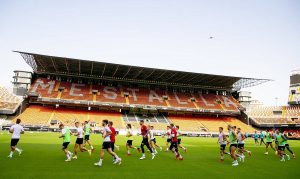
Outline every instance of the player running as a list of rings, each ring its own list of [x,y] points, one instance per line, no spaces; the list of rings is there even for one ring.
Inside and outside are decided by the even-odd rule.
[[[131,155],[130,150],[130,149],[134,148],[132,149],[137,149],[137,147],[133,147],[133,133],[131,124],[127,124],[126,127],[126,134],[127,140],[126,145],[127,151],[127,155]]]
[[[8,157],[11,158],[12,158],[15,151],[17,151],[19,154],[20,155],[22,154],[23,150],[16,147],[20,139],[20,135],[23,134],[24,134],[24,128],[20,125],[21,121],[21,119],[17,119],[15,124],[10,127],[9,132],[12,133],[11,140],[11,145],[10,143],[11,149],[11,151]]]
[[[265,137],[263,131],[261,131],[259,136],[260,140],[260,145],[261,147],[262,143],[266,145],[266,144],[264,140]]]
[[[155,153],[152,150],[149,144],[149,136],[148,138],[149,133],[148,129],[146,125],[144,125],[144,120],[141,120],[140,122],[141,130],[142,140],[141,144],[142,154],[142,158],[141,156],[140,160],[144,160],[146,158],[145,153],[144,147],[146,144],[146,146],[151,153],[152,155],[152,159],[156,158],[155,157]]]
[[[110,128],[111,132],[110,138],[111,142],[111,148],[114,153],[114,149],[116,146],[117,150],[119,150],[119,146],[115,145],[115,143],[116,139],[115,139],[117,134],[115,128],[113,126],[113,122],[111,121],[109,121],[108,126]],[[117,159],[115,158],[114,158],[113,162]]]
[[[93,133],[93,131],[89,122],[87,121],[85,121],[84,126],[84,136],[85,134],[84,139],[85,141],[84,144],[85,147],[87,142],[88,143],[90,147],[91,150],[94,151],[94,148],[90,141],[90,135],[92,131]]]
[[[67,162],[71,161],[72,156],[73,154],[67,149],[69,144],[70,144],[71,138],[72,133],[69,128],[65,127],[64,124],[60,124],[59,127],[61,130],[61,136],[59,136],[59,138],[63,138],[63,140],[62,149],[65,154],[67,158],[65,161]]]
[[[182,134],[180,130],[179,131],[179,127],[180,126],[176,125],[177,135],[178,143],[178,147],[183,149],[185,153],[187,150],[187,148],[183,147],[181,144],[181,138]]]
[[[229,136],[228,140],[228,144],[230,144],[230,153],[233,160],[232,166],[236,166],[240,165],[238,164],[236,151],[237,147],[237,135],[233,129],[234,128],[230,125],[228,125],[228,130],[229,134],[228,134]]]
[[[96,166],[97,166],[101,167],[102,165],[105,150],[107,150],[107,152],[115,158],[114,163],[120,165],[121,163],[121,158],[118,157],[116,153],[112,151],[112,147],[110,135],[112,134],[112,132],[108,126],[109,121],[107,120],[103,120],[102,123],[103,128],[104,126],[102,137],[103,135],[103,140],[102,149],[100,154],[100,158],[99,162],[93,164]]]
[[[272,143],[273,139],[273,135],[270,130],[267,130],[265,137],[266,139],[266,152],[263,154],[268,155],[268,151],[269,145],[275,152],[276,150],[273,145],[273,141]]]
[[[292,154],[293,158],[296,158],[295,153],[291,150],[289,145],[288,142],[288,136],[287,132],[285,132],[283,133],[285,140],[285,148]]]
[[[74,136],[78,136],[77,137],[74,148],[74,157],[71,159],[77,159],[78,157],[77,158],[78,150],[77,152],[78,148],[79,148],[81,152],[87,151],[89,154],[90,156],[91,154],[91,150],[87,150],[83,145],[83,133],[84,133],[83,129],[78,121],[77,123],[76,121],[75,125],[76,129],[76,133],[74,133]]]
[[[255,146],[256,145],[260,144],[258,142],[259,134],[258,136],[257,131],[255,131],[253,137],[255,142]]]
[[[171,142],[171,131],[170,126],[167,126],[166,137],[167,135],[166,147],[166,151],[170,150],[169,149],[169,145]]]
[[[226,154],[230,155],[231,154],[224,150],[226,149],[227,138],[223,131],[223,127],[219,127],[219,135],[217,143],[220,144],[220,161],[223,162],[224,160],[224,154]]]
[[[156,147],[160,148],[160,151],[162,151],[162,146],[161,148],[158,144],[157,146],[156,139],[154,133],[154,126],[150,126],[149,124],[148,129],[149,127],[150,142],[149,142],[152,149],[155,154],[156,154],[158,153],[156,149]]]
[[[176,159],[181,160],[183,160],[183,158],[179,152],[178,149],[178,144],[177,131],[175,126],[173,125],[175,124],[170,124],[171,134],[171,144],[169,149],[175,154]]]
[[[237,147],[238,147],[239,154],[240,152],[241,154],[240,160],[244,162],[244,157],[245,159],[244,152],[247,152],[250,157],[252,153],[251,152],[251,151],[245,149],[244,145],[245,145],[244,139],[245,141],[245,135],[241,132],[241,128],[237,128],[238,143]]]
[[[287,160],[290,160],[290,156],[286,154],[285,153],[285,144],[286,144],[285,142],[286,140],[283,134],[278,131],[280,130],[276,130],[276,138],[278,142],[278,156],[282,159],[279,161],[284,162],[285,160],[284,156],[288,157],[287,158]]]

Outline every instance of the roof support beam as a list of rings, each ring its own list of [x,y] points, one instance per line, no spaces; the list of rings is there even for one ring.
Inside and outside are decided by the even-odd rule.
[[[124,79],[130,71],[132,67],[131,65],[128,69],[128,70],[122,78]]]
[[[143,67],[133,78],[134,79],[138,77],[142,72],[144,69]]]
[[[92,62],[91,72],[90,74],[91,76],[93,72],[94,62]]]
[[[104,67],[102,73],[101,77],[102,76],[103,76],[106,68],[106,64],[105,62]]]
[[[113,78],[117,72],[119,68],[119,65],[117,65],[117,67],[112,76]]]
[[[69,70],[68,63],[66,59],[64,59],[65,63],[66,69],[69,75]]]
[[[55,62],[54,62],[52,57],[50,57],[51,60],[54,68],[56,72],[58,72]]]
[[[79,74],[81,74],[81,65],[80,61],[78,61],[79,65]]]
[[[154,79],[154,81],[155,81],[163,76],[167,71],[164,71],[160,76]]]
[[[167,81],[168,81],[168,80],[173,78],[176,74],[179,74],[175,72],[173,72],[175,73],[168,78],[164,80]]]
[[[144,78],[142,79],[145,80],[153,74],[156,70],[154,68],[153,71],[148,75]]]

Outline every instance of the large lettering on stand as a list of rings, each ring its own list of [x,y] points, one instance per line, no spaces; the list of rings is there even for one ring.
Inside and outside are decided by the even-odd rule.
[[[81,92],[81,89],[79,88],[75,88],[78,87],[83,87],[86,85],[82,84],[78,84],[72,83],[70,91],[70,94],[68,95],[72,96],[83,97],[83,94],[79,92]]]
[[[41,79],[37,79],[36,82],[35,81],[33,88],[32,86],[31,92],[35,92],[37,91],[39,87],[44,90],[46,90],[48,88],[47,94],[52,94],[53,88],[54,90],[55,82],[56,81],[49,81],[45,84],[43,80]]]
[[[154,90],[150,90],[149,95],[149,102],[154,102],[152,101],[157,100],[161,103],[163,103],[163,100],[162,99]]]
[[[113,99],[113,100],[117,98],[117,92],[116,94],[117,90],[115,87],[113,87],[107,86],[103,88],[103,92],[104,92],[103,96],[107,99]]]

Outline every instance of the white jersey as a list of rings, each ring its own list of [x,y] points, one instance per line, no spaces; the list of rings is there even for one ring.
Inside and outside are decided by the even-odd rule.
[[[155,139],[154,132],[153,130],[149,130],[150,139],[152,140]]]
[[[226,145],[226,140],[224,140],[224,134],[223,133],[219,133],[219,144],[222,145]]]
[[[75,130],[77,130],[77,134],[78,132],[77,138],[81,138],[79,139],[83,138],[83,136],[84,132],[82,127],[79,127]]]
[[[13,130],[12,137],[10,138],[15,139],[20,139],[20,135],[23,131],[24,133],[24,129],[20,124],[16,124],[12,126],[11,126],[10,130]]]
[[[107,136],[103,138],[105,139],[102,141],[107,142],[111,142],[110,137],[111,136],[106,134],[109,133],[111,133],[111,131],[109,127],[107,126],[105,126],[103,130],[103,136]]]
[[[244,144],[245,143],[242,136],[242,135],[241,131],[239,134],[238,132],[238,144]]]

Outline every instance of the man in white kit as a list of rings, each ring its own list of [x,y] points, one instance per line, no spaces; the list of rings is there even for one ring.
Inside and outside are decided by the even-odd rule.
[[[21,119],[17,119],[16,122],[16,124],[12,125],[10,129],[9,130],[10,133],[12,133],[11,142],[11,151],[8,157],[11,158],[12,158],[15,151],[17,151],[20,156],[23,150],[20,149],[16,147],[19,141],[21,133],[22,134],[24,134],[24,128],[20,125],[21,121]]]

